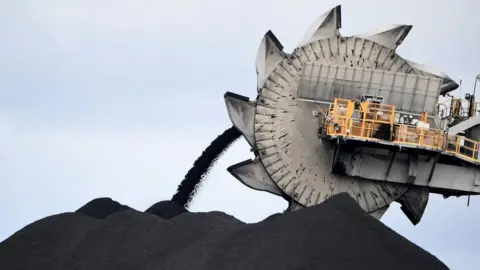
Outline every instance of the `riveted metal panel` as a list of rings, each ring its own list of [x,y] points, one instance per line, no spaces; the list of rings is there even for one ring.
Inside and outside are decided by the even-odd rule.
[[[318,63],[306,63],[301,77],[298,92],[298,98],[306,100],[329,102],[333,102],[333,98],[357,99],[365,94],[382,96],[385,103],[391,104],[396,106],[398,110],[416,113],[420,113],[425,111],[431,114],[435,114],[435,105],[438,99],[442,82],[442,78],[402,73],[383,70],[376,70],[358,67],[354,67],[324,64]]]

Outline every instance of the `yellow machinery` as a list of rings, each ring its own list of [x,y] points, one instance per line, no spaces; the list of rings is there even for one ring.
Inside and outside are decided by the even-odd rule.
[[[395,51],[413,26],[398,25],[370,36],[346,36],[341,33],[341,9],[338,5],[315,21],[292,52],[285,52],[282,44],[270,30],[266,33],[256,53],[257,95],[254,100],[231,92],[224,97],[231,122],[242,134],[254,154],[253,159],[243,161],[229,167],[229,172],[250,188],[281,196],[289,202],[289,211],[319,204],[336,194],[347,193],[368,213],[380,219],[392,202],[399,202],[403,211],[414,225],[420,221],[431,193],[454,196],[480,195],[480,164],[476,160],[478,143],[465,138],[480,140],[480,118],[473,95],[464,98],[469,102],[456,100],[438,104],[460,85],[446,75],[404,58]]]
[[[480,110],[480,102],[475,102],[475,98],[472,96],[467,94],[465,99],[457,98],[451,98],[437,104],[439,112],[441,118],[445,118],[472,117],[477,115]]]
[[[427,114],[425,111],[415,124],[408,123],[400,123],[394,105],[383,104],[374,102],[349,100],[345,99],[335,98],[329,109],[324,122],[323,132],[327,137],[334,138],[340,137],[347,139],[377,143],[392,144],[404,147],[412,147],[454,155],[462,159],[475,163],[479,163],[478,156],[478,152],[479,142],[460,136],[447,136],[445,130],[433,129],[429,128],[427,121]]]

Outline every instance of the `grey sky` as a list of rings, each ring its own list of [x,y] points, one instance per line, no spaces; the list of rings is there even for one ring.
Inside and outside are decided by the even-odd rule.
[[[256,92],[255,61],[257,47],[266,31],[272,29],[289,53],[301,38],[309,25],[321,14],[338,4],[342,4],[343,26],[341,32],[345,35],[367,32],[388,24],[413,24],[413,29],[397,52],[403,56],[418,63],[425,63],[445,72],[455,79],[463,78],[463,92],[471,91],[475,75],[480,71],[479,36],[480,20],[478,16],[480,2],[471,0],[455,1],[404,0],[400,1],[324,1],[304,0],[286,1],[218,0],[140,1],[112,0],[52,1],[0,0],[0,208],[0,239],[4,239],[23,226],[46,215],[73,210],[94,197],[108,196],[142,210],[159,200],[170,198],[179,182],[196,158],[211,140],[230,125],[221,95],[227,90],[254,97]],[[466,208],[466,198],[444,200],[438,196],[433,196],[420,225],[413,227],[395,204],[383,220],[387,225],[437,256],[453,269],[474,269],[480,241],[480,199],[472,198],[470,207]],[[257,221],[286,207],[286,202],[269,194],[248,190],[226,172],[225,167],[251,157],[246,142],[240,141],[234,145],[213,170],[191,208],[196,211],[220,210],[225,211],[245,221]]]

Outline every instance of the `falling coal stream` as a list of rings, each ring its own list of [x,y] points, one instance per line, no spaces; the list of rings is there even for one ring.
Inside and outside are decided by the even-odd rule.
[[[202,181],[209,171],[212,166],[230,145],[241,136],[241,133],[233,126],[226,130],[214,140],[210,144],[197,159],[194,163],[193,167],[188,171],[183,180],[179,185],[176,193],[172,196],[172,201],[187,208],[190,202],[196,193]]]

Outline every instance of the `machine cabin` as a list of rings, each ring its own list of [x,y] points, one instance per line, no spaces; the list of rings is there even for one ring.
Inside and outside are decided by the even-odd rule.
[[[361,100],[352,100],[336,98],[329,108],[321,124],[319,135],[324,139],[329,140],[358,142],[358,146],[367,144],[371,147],[389,148],[394,147],[403,148],[411,152],[428,153],[437,153],[457,158],[480,166],[478,151],[480,142],[469,139],[464,136],[448,136],[446,130],[430,128],[427,112],[423,112],[420,118],[396,111],[396,105],[382,104],[382,97],[362,96]]]

